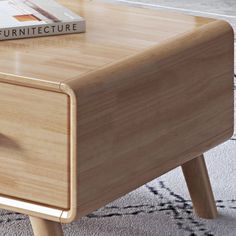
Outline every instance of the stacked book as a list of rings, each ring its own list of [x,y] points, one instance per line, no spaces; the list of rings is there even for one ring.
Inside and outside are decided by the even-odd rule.
[[[19,38],[36,37],[54,35],[85,32],[85,20],[81,17],[53,0],[0,0],[0,40],[19,39]]]

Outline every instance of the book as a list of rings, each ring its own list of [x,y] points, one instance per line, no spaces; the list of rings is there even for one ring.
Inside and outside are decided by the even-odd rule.
[[[21,38],[36,37],[54,35],[77,33],[85,32],[85,20],[81,17],[53,0],[0,0],[0,40],[18,39]]]

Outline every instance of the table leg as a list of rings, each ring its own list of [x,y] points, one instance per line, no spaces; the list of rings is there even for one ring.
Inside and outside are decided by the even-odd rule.
[[[195,211],[199,217],[209,219],[213,219],[217,217],[217,210],[212,190],[207,170],[204,158],[204,156],[202,155],[182,165],[183,174],[184,174],[193,204]]]
[[[30,217],[30,219],[34,234],[34,236],[62,236],[64,235],[62,229],[61,224],[59,223],[46,220],[34,217]]]

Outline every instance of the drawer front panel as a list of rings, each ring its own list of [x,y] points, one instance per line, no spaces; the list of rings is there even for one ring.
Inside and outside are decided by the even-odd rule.
[[[69,110],[69,100],[68,96],[64,94],[8,84],[0,83],[0,194],[11,197],[65,209],[69,208]]]

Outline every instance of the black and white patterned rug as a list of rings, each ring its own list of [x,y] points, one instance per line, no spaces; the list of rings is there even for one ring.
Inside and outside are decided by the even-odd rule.
[[[215,220],[203,220],[197,217],[194,213],[192,205],[180,167],[147,184],[121,198],[101,209],[71,224],[62,226],[66,236],[236,236],[236,134],[232,139],[206,153],[205,155],[219,214],[219,218]],[[0,210],[0,236],[33,236],[32,230],[27,216],[3,210]],[[192,0],[186,1],[186,8],[190,6],[194,8],[195,3],[197,11],[199,6],[205,6],[201,10],[205,10],[209,12],[214,3],[218,3],[217,14],[225,14],[223,7],[227,6],[231,16],[234,11],[236,16],[236,6],[233,0],[226,1],[212,0],[205,1],[201,0],[196,2]],[[178,7],[180,1],[176,0],[168,0],[166,5]],[[221,18],[225,18],[233,24],[236,22],[236,18],[219,16]],[[153,6],[158,2],[164,5],[166,1],[148,0]],[[220,12],[220,2],[222,2],[222,12]],[[228,4],[232,4],[232,8],[228,8]],[[204,16],[204,13],[199,14]]]

